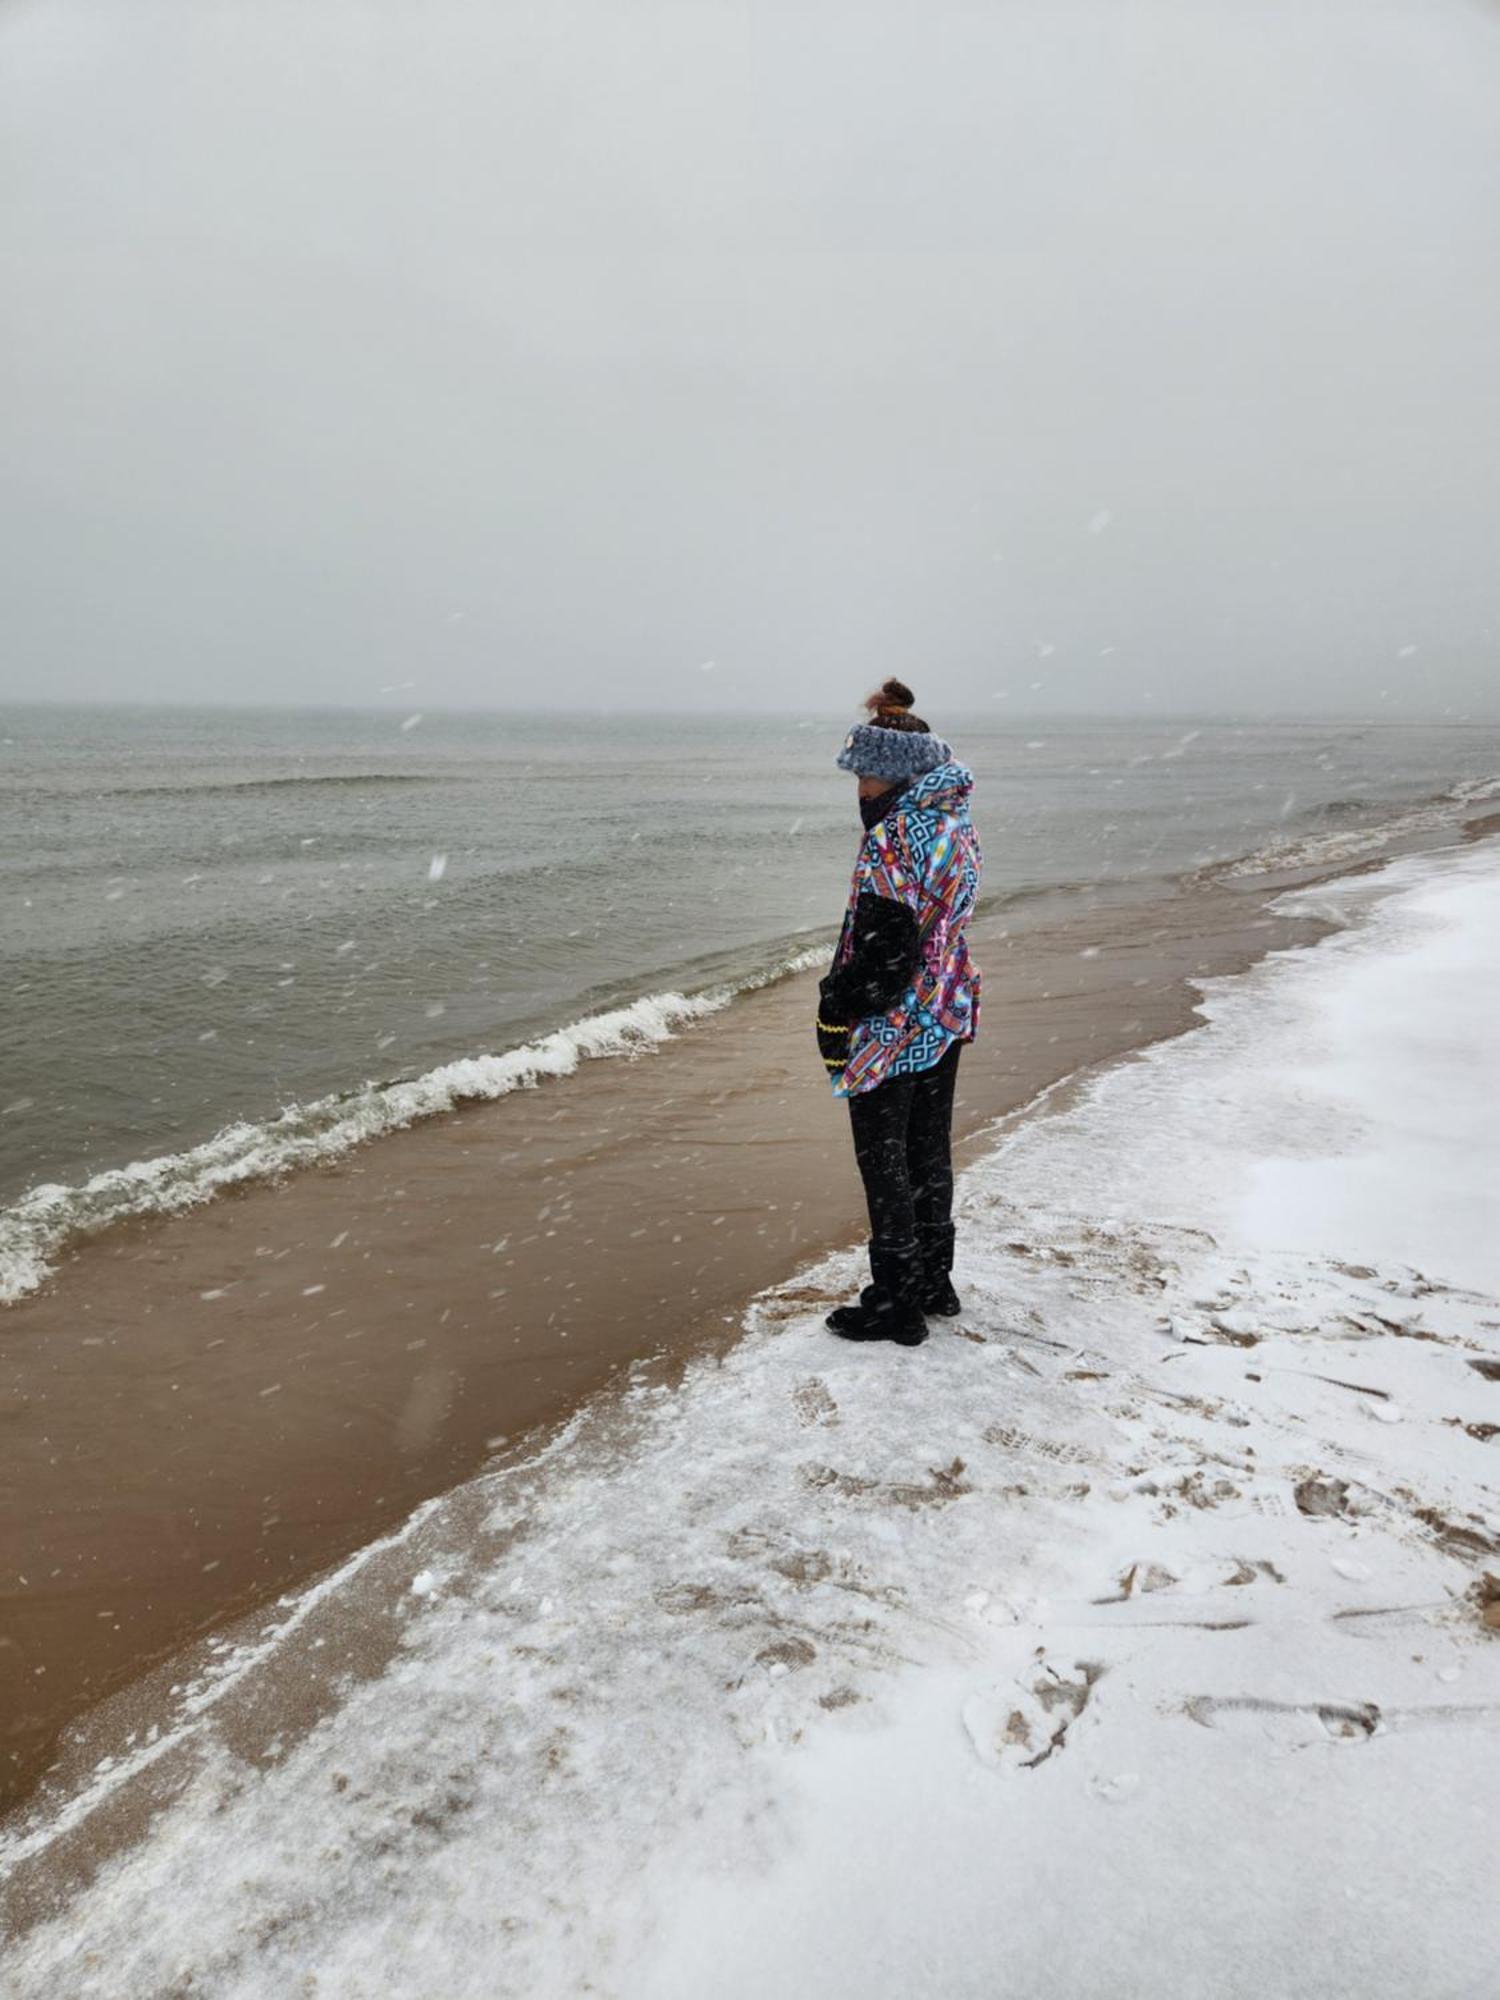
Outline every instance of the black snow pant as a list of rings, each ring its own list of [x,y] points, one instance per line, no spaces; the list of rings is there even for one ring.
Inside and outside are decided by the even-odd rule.
[[[870,1255],[873,1284],[878,1293],[914,1298],[947,1278],[953,1263],[951,1121],[961,1043],[955,1041],[933,1069],[888,1080],[848,1099],[855,1153],[864,1186],[871,1230]]]

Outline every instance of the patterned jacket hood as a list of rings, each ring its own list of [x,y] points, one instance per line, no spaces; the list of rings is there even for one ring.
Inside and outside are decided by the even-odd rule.
[[[974,781],[972,771],[955,759],[915,778],[894,803],[893,811],[901,813],[929,810],[967,818]]]

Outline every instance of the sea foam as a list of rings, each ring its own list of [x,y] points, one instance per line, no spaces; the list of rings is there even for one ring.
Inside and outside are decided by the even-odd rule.
[[[1325,818],[1340,820],[1363,813],[1371,815],[1366,821],[1288,834],[1269,840],[1249,853],[1199,870],[1200,879],[1231,880],[1280,871],[1351,866],[1383,853],[1393,842],[1435,832],[1447,832],[1452,829],[1454,808],[1468,808],[1500,797],[1500,777],[1462,781],[1445,791],[1395,810],[1358,799],[1332,801],[1320,809]]]

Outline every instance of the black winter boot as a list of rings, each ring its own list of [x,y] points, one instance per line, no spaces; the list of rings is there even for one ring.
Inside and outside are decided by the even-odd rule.
[[[952,1284],[950,1275],[954,1259],[956,1231],[953,1223],[918,1229],[918,1247],[921,1266],[921,1285],[920,1304],[925,1314],[953,1318],[962,1311],[961,1302]]]
[[[921,1344],[928,1336],[920,1302],[922,1271],[915,1244],[890,1249],[872,1244],[869,1251],[873,1282],[863,1290],[858,1304],[837,1309],[826,1318],[829,1328],[845,1339],[864,1341],[889,1340],[907,1347]]]

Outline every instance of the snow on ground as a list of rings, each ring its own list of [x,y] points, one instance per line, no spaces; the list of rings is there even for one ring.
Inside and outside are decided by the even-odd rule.
[[[6,1991],[15,1995],[620,1996],[1105,1996],[1481,1998],[1499,1992],[1491,1912],[1500,1786],[1500,1635],[1484,1616],[1485,1572],[1500,1572],[1500,1126],[1500,844],[1412,861],[1317,893],[1350,927],[1211,992],[1207,1028],[1106,1074],[1070,1108],[1016,1129],[963,1183],[965,1316],[915,1352],[847,1349],[820,1330],[820,1311],[855,1275],[846,1256],[759,1301],[748,1338],[672,1390],[643,1377],[531,1464],[492,1474],[424,1515],[379,1557],[399,1637],[383,1670],[339,1681],[375,1611],[355,1587],[323,1592],[271,1677],[311,1671],[341,1691],[321,1720],[269,1742],[216,1721],[211,1683],[184,1691],[172,1777],[149,1832],[12,1949]]]

